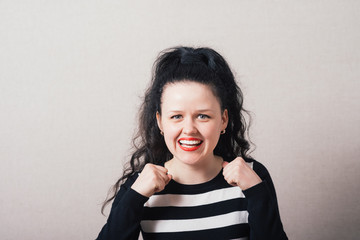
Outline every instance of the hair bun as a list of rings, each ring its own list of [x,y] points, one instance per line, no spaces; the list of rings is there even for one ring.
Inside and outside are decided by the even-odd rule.
[[[181,64],[206,64],[207,66],[208,61],[207,57],[202,54],[191,52],[184,52],[181,57],[181,61],[180,59]]]

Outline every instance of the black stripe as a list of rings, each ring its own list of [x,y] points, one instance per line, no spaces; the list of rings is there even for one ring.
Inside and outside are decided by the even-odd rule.
[[[204,193],[215,190],[220,189],[226,188],[233,187],[226,182],[223,176],[221,171],[215,178],[208,182],[200,184],[190,185],[186,185],[180,184],[172,180],[169,183],[164,190],[160,192],[155,194],[156,195],[171,194],[199,194]]]
[[[247,210],[247,200],[243,198],[236,198],[238,199],[233,199],[215,203],[211,204],[193,207],[144,207],[144,212],[142,220],[159,220],[182,219],[187,219],[200,218],[220,215],[236,211],[243,211]]]
[[[225,239],[227,240],[236,238],[247,237],[249,236],[249,224],[237,224],[239,225],[234,225],[226,227],[206,230],[196,231],[181,232],[171,233],[142,233],[144,240],[154,240],[152,239],[161,240],[194,240],[220,240]]]

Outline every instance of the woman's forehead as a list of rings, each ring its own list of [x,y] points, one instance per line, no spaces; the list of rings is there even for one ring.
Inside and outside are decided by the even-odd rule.
[[[220,104],[217,98],[214,94],[212,88],[208,85],[196,82],[186,81],[172,83],[164,87],[161,104],[163,108],[173,111],[178,110],[176,109],[182,110],[192,108],[190,109],[208,110],[218,108]]]

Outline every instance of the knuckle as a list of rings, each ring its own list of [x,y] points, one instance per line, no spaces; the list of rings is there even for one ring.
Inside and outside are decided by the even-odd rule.
[[[152,164],[148,163],[147,163],[144,168],[144,171],[146,169],[147,170],[151,170],[153,168]]]
[[[244,159],[240,157],[236,157],[238,158],[236,159],[238,163],[244,163]]]

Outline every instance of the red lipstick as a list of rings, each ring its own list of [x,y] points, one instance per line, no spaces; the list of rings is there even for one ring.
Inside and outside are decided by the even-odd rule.
[[[194,151],[198,149],[201,145],[203,141],[199,139],[195,138],[180,138],[178,141],[179,146],[182,150],[187,151]]]

